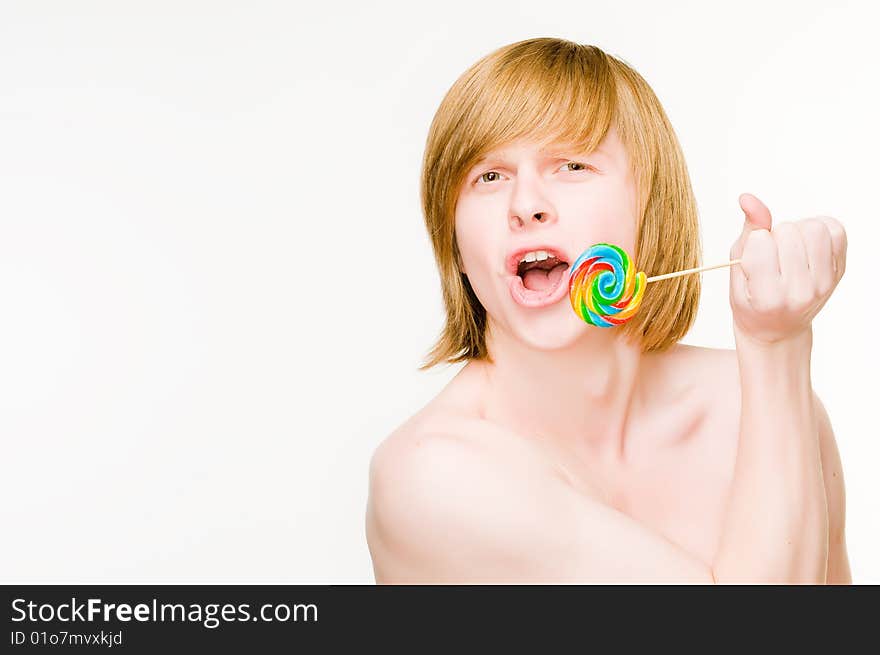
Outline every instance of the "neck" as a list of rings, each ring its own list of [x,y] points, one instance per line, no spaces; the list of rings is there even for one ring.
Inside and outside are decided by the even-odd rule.
[[[594,328],[567,348],[551,350],[533,349],[492,323],[487,333],[487,346],[494,363],[481,362],[488,384],[483,409],[485,417],[529,436],[538,436],[577,456],[610,464],[624,463],[627,451],[627,437],[633,413],[642,409],[643,399],[640,377],[644,359],[637,345],[628,343],[613,329]]]

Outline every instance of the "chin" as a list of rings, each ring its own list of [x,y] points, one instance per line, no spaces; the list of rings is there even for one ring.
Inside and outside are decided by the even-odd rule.
[[[590,326],[586,325],[565,303],[560,303],[551,310],[545,309],[531,314],[508,316],[505,328],[511,337],[532,349],[542,351],[550,351],[567,349],[588,335]]]

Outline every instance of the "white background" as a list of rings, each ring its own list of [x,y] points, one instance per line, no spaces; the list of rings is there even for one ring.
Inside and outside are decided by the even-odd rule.
[[[440,287],[419,205],[418,178],[427,128],[446,90],[469,65],[495,48],[525,38],[550,35],[599,46],[633,65],[655,89],[682,142],[700,208],[705,264],[724,262],[744,220],[736,198],[747,191],[764,200],[778,222],[822,214],[839,217],[849,232],[848,272],[814,324],[813,382],[835,426],[847,484],[849,553],[855,583],[880,583],[877,300],[878,264],[878,11],[874,2],[451,2],[435,3],[151,2],[2,2],[0,15],[0,582],[152,582],[373,583],[364,527],[369,456],[383,438],[437,393],[459,368],[415,371],[442,326]],[[684,342],[733,349],[726,269],[706,272],[698,321]]]

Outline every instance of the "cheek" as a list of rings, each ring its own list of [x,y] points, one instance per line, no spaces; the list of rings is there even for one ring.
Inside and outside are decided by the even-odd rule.
[[[481,261],[486,259],[492,251],[497,237],[488,221],[481,221],[472,216],[462,215],[456,217],[456,240],[465,268],[470,267],[481,266]]]
[[[602,189],[601,193],[592,194],[584,200],[573,214],[583,217],[577,224],[574,230],[584,249],[598,242],[607,242],[615,244],[631,253],[636,239],[636,219],[631,198],[618,185],[611,185]]]

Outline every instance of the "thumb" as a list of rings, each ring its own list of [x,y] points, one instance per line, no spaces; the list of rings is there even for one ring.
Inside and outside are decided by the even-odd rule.
[[[745,219],[742,231],[739,237],[732,247],[730,253],[731,260],[741,257],[746,240],[751,232],[760,229],[770,230],[772,225],[772,218],[769,210],[764,203],[752,194],[744,193],[739,196],[739,203],[741,208],[745,214]]]

